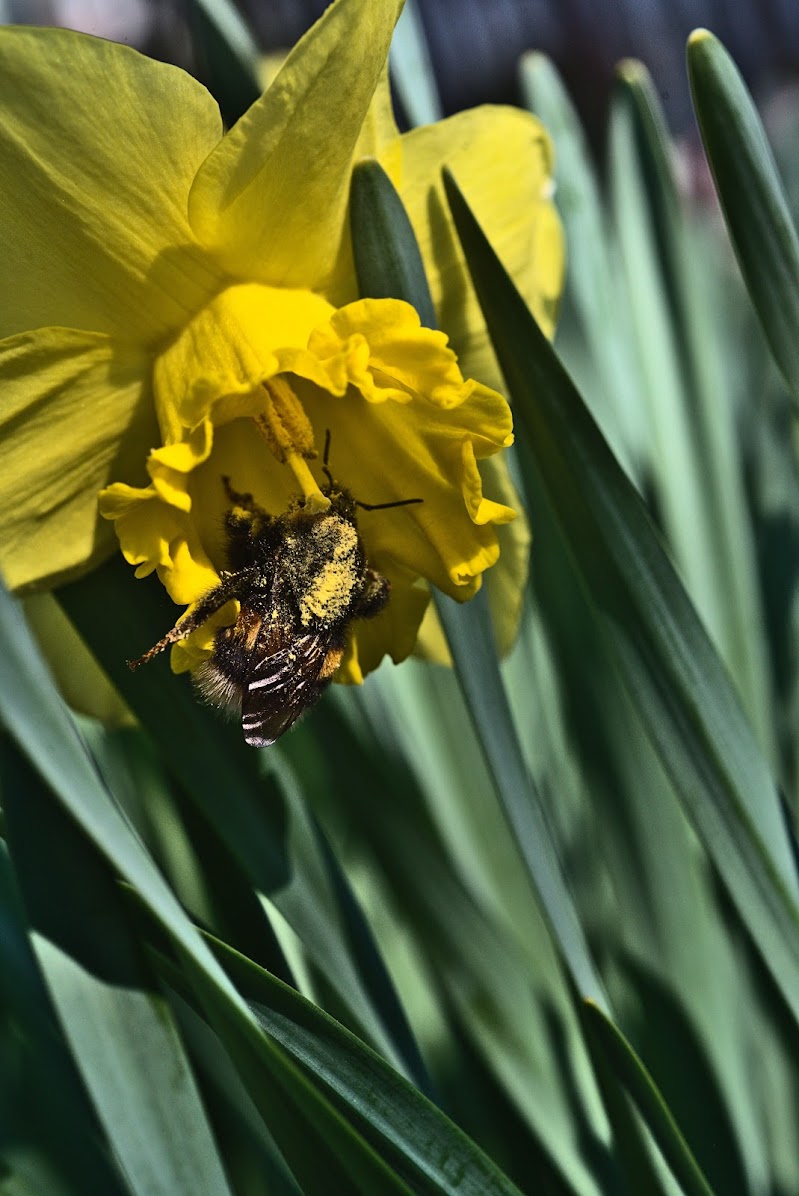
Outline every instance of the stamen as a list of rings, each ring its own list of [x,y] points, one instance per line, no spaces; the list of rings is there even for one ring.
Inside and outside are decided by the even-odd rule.
[[[263,413],[255,417],[256,422],[275,456],[283,464],[292,452],[311,459],[317,457],[312,426],[301,403],[285,377],[277,376],[267,380],[263,385],[267,398]]]
[[[306,508],[310,513],[327,510],[330,506],[330,499],[322,493],[305,460],[298,454],[293,453],[286,456],[286,463],[292,471],[304,497]]]
[[[301,403],[284,376],[269,378],[263,385],[266,401],[263,412],[253,417],[255,424],[276,459],[290,468],[298,484],[309,511],[321,511],[329,508],[330,500],[323,495],[306,462],[317,456],[314,440],[313,428]]]

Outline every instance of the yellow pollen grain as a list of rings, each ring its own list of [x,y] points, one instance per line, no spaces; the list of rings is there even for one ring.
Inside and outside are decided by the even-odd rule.
[[[358,575],[353,565],[358,543],[357,533],[354,527],[342,521],[337,529],[338,541],[331,557],[316,574],[312,585],[304,595],[300,603],[300,616],[302,624],[306,626],[314,619],[335,619],[344,615],[352,601],[353,592],[358,582]]]

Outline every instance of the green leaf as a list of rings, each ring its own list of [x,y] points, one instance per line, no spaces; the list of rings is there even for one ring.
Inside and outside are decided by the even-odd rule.
[[[454,217],[500,364],[515,401],[516,423],[525,444],[529,468],[536,470],[567,542],[585,590],[592,599],[609,652],[648,733],[735,906],[795,1018],[799,1019],[799,886],[778,795],[726,673],[666,555],[640,499],[612,455],[575,388],[491,248],[451,177],[446,184]]]
[[[773,156],[754,103],[736,67],[723,45],[705,29],[698,29],[689,37],[687,57],[692,96],[701,135],[729,232],[749,294],[774,358],[795,398],[799,403],[799,242]]]
[[[113,869],[143,895],[153,914],[166,931],[226,993],[233,994],[230,985],[101,782],[91,760],[33,642],[20,607],[0,585],[0,719],[44,781],[87,834],[96,843]]]
[[[332,1190],[360,1192],[364,1196],[409,1196],[409,1189],[262,1031],[164,882],[104,786],[61,701],[32,640],[18,604],[0,586],[0,717],[43,781],[96,846],[114,871],[136,891],[150,914],[176,947],[208,1018],[235,1063],[250,1094],[302,1187],[312,1196],[326,1196]]]
[[[329,881],[328,865],[320,851],[317,833],[295,781],[279,752],[258,752],[245,745],[240,729],[198,701],[187,678],[174,676],[164,658],[132,672],[125,662],[158,640],[174,619],[175,608],[158,584],[137,581],[121,556],[57,592],[60,602],[127,703],[158,746],[164,760],[238,866],[246,882],[273,902],[308,950],[347,1010],[346,1020],[401,1067],[406,1043],[396,1044],[385,1026],[394,1016],[393,1006],[384,1016],[365,991],[341,927],[336,900]]]
[[[189,0],[189,17],[195,49],[208,85],[218,102],[226,125],[231,127],[260,96],[262,89],[258,77],[259,49],[241,15],[231,0]]]
[[[527,106],[542,120],[555,144],[555,178],[558,210],[564,225],[568,249],[565,298],[571,299],[579,318],[590,353],[590,368],[586,379],[592,386],[585,394],[593,413],[617,455],[632,476],[639,474],[649,428],[641,408],[639,379],[620,281],[618,253],[602,203],[591,154],[576,110],[553,63],[540,52],[526,53],[521,64],[521,83]]]
[[[679,517],[695,538],[701,528],[702,584],[715,616],[708,626],[739,687],[747,711],[769,760],[776,760],[774,713],[770,697],[763,613],[761,608],[754,547],[746,499],[732,399],[734,388],[730,365],[726,313],[719,310],[721,264],[706,231],[682,206],[673,169],[672,149],[655,88],[643,65],[630,61],[620,67],[616,123],[626,122],[636,141],[637,154],[619,168],[639,179],[648,195],[652,234],[674,333],[676,359],[682,378],[688,436],[697,449],[692,458],[698,474],[693,483],[697,501]],[[676,485],[686,491],[686,470],[675,458],[671,440],[652,463],[659,488]],[[631,217],[620,213],[620,236],[624,237]],[[647,323],[642,353],[647,353],[651,340],[651,323]],[[671,540],[676,547],[682,541],[681,526]],[[638,287],[641,271],[639,262],[633,276]]]
[[[423,262],[402,200],[381,165],[375,160],[363,160],[353,170],[350,195],[350,223],[357,274],[362,295],[371,298],[398,298],[413,303],[424,327],[436,328],[437,322]]]
[[[672,313],[672,272],[664,271],[660,248],[663,231],[655,224],[658,214],[669,207],[662,177],[647,187],[639,143],[639,130],[629,92],[620,90],[614,98],[610,131],[610,166],[616,229],[626,278],[626,305],[630,311],[634,345],[641,369],[640,399],[648,412],[651,429],[650,450],[657,504],[668,540],[689,593],[715,642],[723,645],[722,593],[717,583],[715,544],[709,516],[701,438],[693,424],[683,367],[684,355]]]
[[[500,800],[531,881],[578,991],[604,1005],[606,998],[562,872],[541,801],[525,763],[502,682],[485,594],[482,590],[469,603],[460,605],[438,592],[434,596],[476,734],[481,745]],[[426,326],[435,327],[435,315],[421,256],[407,214],[387,174],[377,162],[367,160],[354,168],[351,190],[351,222],[355,259],[361,294],[370,297],[395,297],[412,303]]]
[[[411,127],[435,123],[442,118],[441,105],[423,26],[415,0],[406,0],[392,39],[390,55],[392,82],[398,94],[404,116]]]
[[[309,1001],[246,958],[221,943],[209,940],[220,962],[250,1004],[260,1024],[315,1081],[383,1156],[388,1158],[416,1193],[436,1196],[520,1196],[518,1189],[480,1149],[460,1130],[441,1111],[370,1048]],[[165,979],[177,981],[174,971],[161,959]]]
[[[14,1158],[23,1159],[26,1177],[33,1192],[99,1192],[119,1196],[128,1191],[110,1156],[101,1129],[59,1029],[28,936],[28,927],[5,844],[0,845],[0,1075],[0,1158],[14,1172]],[[10,749],[7,739],[0,744],[0,778]],[[44,1174],[40,1182],[34,1178],[40,1170]],[[0,1162],[0,1178],[7,1178]],[[55,1179],[63,1178],[64,1187]]]
[[[585,1002],[586,1014],[592,1031],[606,1055],[618,1081],[629,1093],[686,1196],[713,1196],[713,1191],[703,1174],[661,1094],[641,1061],[618,1027],[591,1002]]]
[[[381,943],[415,1023],[447,1067],[434,1073],[448,1112],[518,1181],[557,1172],[570,1192],[596,1196],[600,1191],[584,1141],[605,1138],[608,1129],[575,1013],[573,991],[543,915],[530,899],[529,881],[494,793],[476,741],[467,732],[468,718],[453,670],[410,660],[400,668],[376,672],[361,689],[341,687],[336,705],[350,717],[310,728],[306,743],[289,740],[297,759],[316,752],[325,765],[324,798],[335,841],[346,845],[350,867],[367,883],[368,908],[378,911]]]
[[[10,744],[3,755],[3,790],[11,853],[33,930],[32,943],[75,1063],[132,1191],[153,1196],[177,1196],[202,1190],[212,1196],[230,1193],[188,1061],[165,1000],[152,987],[124,915],[121,897],[112,873],[65,813],[51,800],[43,783]]]

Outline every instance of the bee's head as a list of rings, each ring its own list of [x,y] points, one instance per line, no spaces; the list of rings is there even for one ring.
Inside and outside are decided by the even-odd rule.
[[[322,492],[330,501],[332,506],[338,514],[348,519],[354,519],[357,504],[350,491],[344,486],[333,478],[326,468],[326,480],[322,488]]]

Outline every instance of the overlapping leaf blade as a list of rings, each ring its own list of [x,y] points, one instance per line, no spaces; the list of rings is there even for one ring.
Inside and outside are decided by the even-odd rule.
[[[289,1055],[322,1085],[332,1099],[359,1125],[365,1137],[390,1159],[416,1192],[434,1196],[520,1196],[519,1191],[485,1154],[434,1105],[355,1036],[306,999],[243,956],[212,940],[216,955],[247,1000],[264,1029],[282,1045]],[[161,962],[166,977],[176,980],[175,971]]]
[[[103,865],[21,756],[9,744],[3,756],[4,804],[11,848],[23,894],[32,920],[34,948],[75,1061],[132,1192],[151,1196],[194,1193],[198,1189],[220,1196],[230,1193],[186,1056],[163,997],[154,991],[139,959],[136,944],[124,917],[121,898],[112,873]]]
[[[274,900],[337,993],[348,1023],[402,1067],[404,1055],[416,1059],[414,1048],[395,1018],[392,1027],[406,1038],[396,1045],[360,979],[340,925],[336,899],[329,880],[329,864],[322,858],[315,829],[289,770],[279,756],[253,752],[243,741],[239,727],[223,722],[216,713],[198,703],[185,678],[173,678],[164,659],[132,673],[125,660],[159,638],[175,610],[157,586],[137,583],[122,559],[108,562],[101,569],[58,592],[60,601],[132,710],[152,736],[167,765],[240,868],[241,875],[254,890]],[[124,630],[120,628],[116,611],[128,609]]]
[[[678,580],[637,494],[621,471],[565,371],[506,274],[451,178],[447,185],[452,209],[496,351],[516,403],[517,426],[525,438],[529,467],[538,470],[585,587],[599,611],[610,654],[730,896],[795,1017],[799,1019],[799,907],[793,857],[776,790],[728,678]]]
[[[501,677],[487,605],[479,596],[459,610],[451,599],[436,594],[436,603],[470,713],[500,800],[532,882],[577,989],[605,1006],[604,988],[594,966],[558,861],[543,807],[527,768],[516,735]],[[401,201],[383,168],[376,162],[363,162],[355,168],[352,185],[351,220],[357,273],[362,293],[375,298],[389,295],[413,303],[425,325],[434,328],[436,321],[421,256]]]
[[[617,1026],[589,1001],[586,1005],[586,1013],[592,1033],[596,1039],[620,1085],[629,1092],[686,1196],[713,1196],[713,1190],[708,1183],[656,1085],[630,1044]]]
[[[262,1031],[182,910],[101,782],[33,643],[20,610],[4,590],[0,590],[0,716],[40,777],[116,873],[131,884],[154,919],[175,946],[207,1016],[237,1066],[253,1100],[274,1135],[294,1172],[309,1195],[325,1196],[332,1185],[343,1190],[408,1196],[406,1185]],[[38,732],[44,721],[45,738]]]

